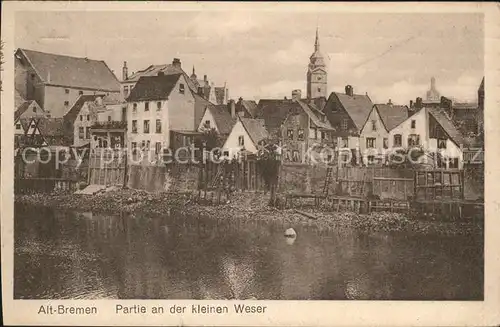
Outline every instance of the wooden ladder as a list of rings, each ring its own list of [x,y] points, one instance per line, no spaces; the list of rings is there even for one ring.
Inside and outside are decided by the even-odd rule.
[[[216,174],[216,175],[212,181],[211,185],[210,185],[212,189],[218,187],[221,181],[221,177],[224,171],[224,164],[222,163],[220,164],[219,165]]]
[[[328,166],[326,176],[324,185],[323,190],[323,194],[324,196],[328,196],[329,189],[329,185],[331,181],[333,172],[333,168],[332,166]]]

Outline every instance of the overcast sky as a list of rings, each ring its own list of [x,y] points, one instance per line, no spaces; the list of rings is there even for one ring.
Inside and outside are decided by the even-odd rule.
[[[16,16],[16,46],[41,51],[104,60],[121,80],[122,63],[127,60],[130,72],[146,68],[150,64],[170,63],[174,57],[180,58],[185,71],[190,75],[193,64],[199,77],[207,74],[209,79],[220,86],[227,82],[230,97],[236,98],[241,96],[247,99],[280,98],[291,95],[291,89],[302,89],[305,95],[307,65],[314,46],[315,28],[319,26],[321,50],[328,58],[328,91],[343,91],[345,84],[352,84],[356,93],[368,93],[374,102],[385,102],[389,99],[396,103],[405,104],[419,96],[424,96],[432,76],[436,77],[438,90],[444,95],[462,100],[475,101],[479,84],[483,74],[484,56],[483,17],[479,14],[380,14],[265,12],[261,11],[191,12],[18,12]]]

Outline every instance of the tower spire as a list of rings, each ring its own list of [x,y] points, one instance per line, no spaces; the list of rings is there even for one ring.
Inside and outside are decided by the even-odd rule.
[[[315,46],[315,51],[319,51],[320,46],[319,39],[319,27],[317,27],[316,30]]]

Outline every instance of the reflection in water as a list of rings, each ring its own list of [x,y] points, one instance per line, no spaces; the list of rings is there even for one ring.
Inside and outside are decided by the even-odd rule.
[[[15,298],[73,298],[92,299],[96,298],[151,299],[295,299],[483,299],[483,258],[481,241],[469,238],[429,237],[379,233],[363,233],[355,231],[320,231],[311,227],[294,227],[298,236],[293,238],[283,237],[284,226],[276,223],[220,222],[189,217],[170,217],[152,218],[129,215],[101,215],[52,211],[48,209],[15,207]]]

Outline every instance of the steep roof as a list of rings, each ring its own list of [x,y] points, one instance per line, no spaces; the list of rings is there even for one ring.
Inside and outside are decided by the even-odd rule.
[[[193,94],[193,95],[195,103],[194,108],[195,106],[195,126],[199,126],[200,123],[207,108],[207,107],[212,106],[216,106],[209,101],[198,94],[194,93]]]
[[[325,115],[314,107],[310,107],[312,106],[300,100],[298,101],[297,101],[301,106],[304,111],[309,117],[317,127],[325,129],[332,129],[332,127],[329,121],[327,120]]]
[[[208,109],[212,115],[214,119],[220,134],[229,134],[231,131],[233,126],[236,121],[236,118],[233,118],[229,112],[227,105],[215,105],[207,107],[207,111]]]
[[[24,131],[27,131],[27,127],[28,128],[30,123],[32,119],[33,118],[22,118],[17,122],[21,123],[21,127],[22,126]]]
[[[15,93],[15,107],[17,108],[26,101],[19,91],[16,88]]]
[[[17,121],[22,114],[28,110],[32,104],[37,106],[38,108],[39,109],[43,111],[38,105],[35,100],[31,100],[23,102],[19,107],[18,107],[14,113],[14,120]]]
[[[48,53],[24,49],[18,49],[26,58],[36,72],[44,83],[50,85],[65,86],[77,88],[83,88],[115,92],[120,92],[120,83],[116,77],[103,60],[95,60]]]
[[[256,117],[258,108],[256,101],[252,100],[240,100],[242,101],[238,101],[236,105],[239,106],[243,107],[244,110],[252,117]],[[240,111],[242,110],[240,109],[239,109]]]
[[[167,99],[182,74],[173,74],[175,75],[151,76],[145,76],[140,78],[132,90],[127,100],[128,101],[158,100],[162,100]]]
[[[254,144],[258,144],[261,141],[269,137],[269,135],[264,125],[264,120],[261,119],[243,118],[240,117],[240,121],[254,143]]]
[[[388,131],[390,131],[408,118],[408,107],[406,106],[387,104],[375,104],[374,107],[377,111],[384,125]]]
[[[452,108],[453,106],[453,109],[463,110],[461,109],[470,110],[474,110],[478,108],[478,104],[476,103],[453,103]]]
[[[370,98],[366,95],[361,95],[355,94],[352,96],[342,93],[333,92],[332,94],[336,96],[342,106],[350,116],[359,132],[361,130],[366,120],[372,109],[373,104]]]
[[[96,100],[99,96],[104,96],[102,95],[80,95],[77,99],[73,105],[63,117],[66,121],[73,122],[76,120],[83,106],[86,102],[92,102]]]
[[[302,109],[301,105],[297,102],[290,99],[261,99],[258,104],[257,113],[256,118],[263,119],[265,123],[265,127],[269,130],[279,128],[283,122],[288,116],[292,112],[300,112]]]
[[[198,87],[191,79],[182,69],[181,67],[170,64],[163,64],[159,65],[151,65],[145,69],[135,72],[124,81],[125,83],[130,82],[137,82],[141,77],[152,76],[157,76],[160,71],[165,75],[173,75],[182,74],[185,78],[188,85],[192,92],[197,93],[198,91]]]
[[[432,115],[441,126],[448,135],[453,142],[458,146],[463,145],[467,145],[466,140],[453,123],[442,110],[435,108],[427,108],[430,115]]]

